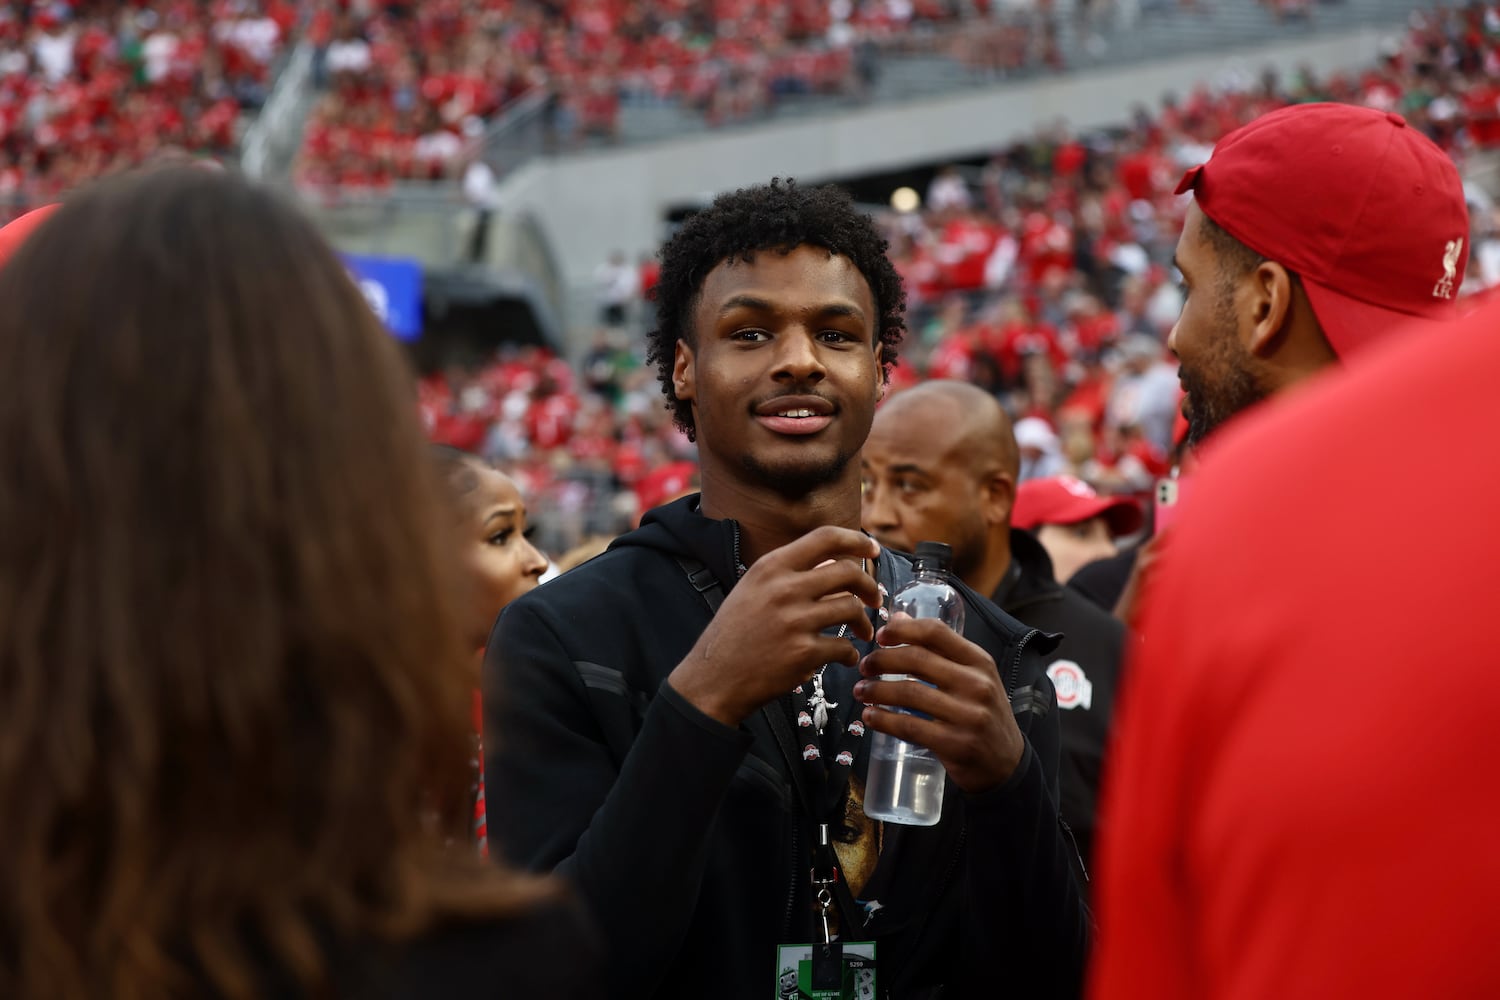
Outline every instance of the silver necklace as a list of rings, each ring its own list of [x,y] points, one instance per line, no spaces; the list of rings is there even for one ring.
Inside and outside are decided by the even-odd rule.
[[[823,686],[823,674],[827,666],[825,662],[812,677],[813,691],[809,697],[808,704],[812,711],[813,725],[820,737],[828,721],[829,709],[837,708],[839,703],[828,701]],[[840,626],[837,638],[843,638],[847,632],[847,623]]]
[[[813,725],[818,735],[822,736],[829,717],[829,709],[837,708],[839,703],[828,701],[823,685],[823,674],[827,666],[825,662],[812,677],[813,690],[807,701],[812,712]],[[845,623],[840,625],[836,638],[844,638],[849,626]],[[868,572],[868,560],[861,558],[861,572]],[[884,586],[881,591],[884,597]]]
[[[818,735],[823,735],[829,716],[829,709],[837,708],[840,703],[828,701],[823,685],[823,674],[828,664],[821,665],[811,679],[813,690],[808,699],[808,705],[811,710],[813,725]],[[847,634],[848,626],[846,622],[840,626],[835,638],[842,638]],[[868,560],[861,558],[861,572],[867,572]],[[798,685],[793,692],[799,694],[803,693],[803,685]],[[882,603],[881,614],[884,619],[888,615]],[[882,584],[880,588],[882,599],[886,594]],[[745,571],[745,567],[741,564],[739,569],[741,576]]]

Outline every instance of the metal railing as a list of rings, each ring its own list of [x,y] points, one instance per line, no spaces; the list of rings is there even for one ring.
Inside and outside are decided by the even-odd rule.
[[[547,87],[534,87],[517,99],[490,124],[479,141],[479,154],[498,176],[512,168],[537,156],[557,151],[557,140],[554,116],[556,103],[553,93]]]
[[[276,164],[289,162],[301,138],[303,118],[298,109],[306,106],[315,58],[315,48],[310,41],[304,39],[298,42],[255,121],[242,138],[240,164],[247,175],[258,180],[268,179],[282,170]]]

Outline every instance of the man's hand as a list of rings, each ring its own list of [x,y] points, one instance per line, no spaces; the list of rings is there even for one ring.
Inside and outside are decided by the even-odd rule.
[[[994,661],[984,650],[936,620],[897,616],[877,633],[877,648],[859,664],[864,678],[855,686],[854,695],[867,705],[862,718],[868,727],[928,748],[940,760],[956,785],[966,793],[981,793],[1007,782],[1023,757],[1024,743]],[[879,679],[884,674],[905,674],[933,685]],[[930,719],[883,710],[881,704],[925,713]]]
[[[824,526],[758,559],[734,587],[687,657],[669,674],[668,683],[701,712],[734,727],[755,710],[806,681],[825,663],[855,664],[859,656],[848,635],[871,641],[874,632],[864,610],[881,606],[877,582],[862,569],[861,560],[876,558],[880,548],[871,538],[851,529]],[[846,638],[837,638],[820,633],[847,624]]]

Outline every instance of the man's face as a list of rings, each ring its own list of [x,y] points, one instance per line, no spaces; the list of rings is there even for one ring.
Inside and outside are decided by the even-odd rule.
[[[1037,538],[1047,552],[1053,564],[1055,580],[1063,584],[1081,568],[1091,562],[1113,556],[1118,551],[1104,518],[1100,516],[1072,524],[1044,524],[1037,529]]]
[[[1234,276],[1224,274],[1223,262],[1202,231],[1204,215],[1195,204],[1190,207],[1176,250],[1176,262],[1183,276],[1184,306],[1167,344],[1179,359],[1179,379],[1186,394],[1182,410],[1188,421],[1187,443],[1195,446],[1228,419],[1267,397],[1254,375],[1254,360],[1240,338]]]
[[[878,354],[877,311],[869,285],[852,262],[818,247],[799,246],[788,254],[761,250],[751,262],[723,261],[706,277],[693,316],[694,344],[677,344],[674,374],[677,397],[691,401],[703,468],[738,480],[750,488],[768,488],[790,498],[839,480],[863,444],[884,385]]]
[[[963,425],[962,414],[946,400],[927,400],[894,408],[898,396],[877,417],[861,454],[863,481],[862,526],[886,547],[911,552],[919,541],[943,541],[954,550],[954,574],[968,581],[986,559],[989,535],[983,509],[987,499],[982,480],[965,455],[955,454]]]

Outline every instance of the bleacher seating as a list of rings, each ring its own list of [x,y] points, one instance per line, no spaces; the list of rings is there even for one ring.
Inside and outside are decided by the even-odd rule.
[[[128,4],[79,1],[72,3],[0,2],[0,210],[12,215],[32,204],[49,200],[91,178],[144,162],[168,149],[218,157],[234,156],[243,111],[257,108],[266,98],[277,59],[298,21],[299,9],[285,0],[150,0]]]

